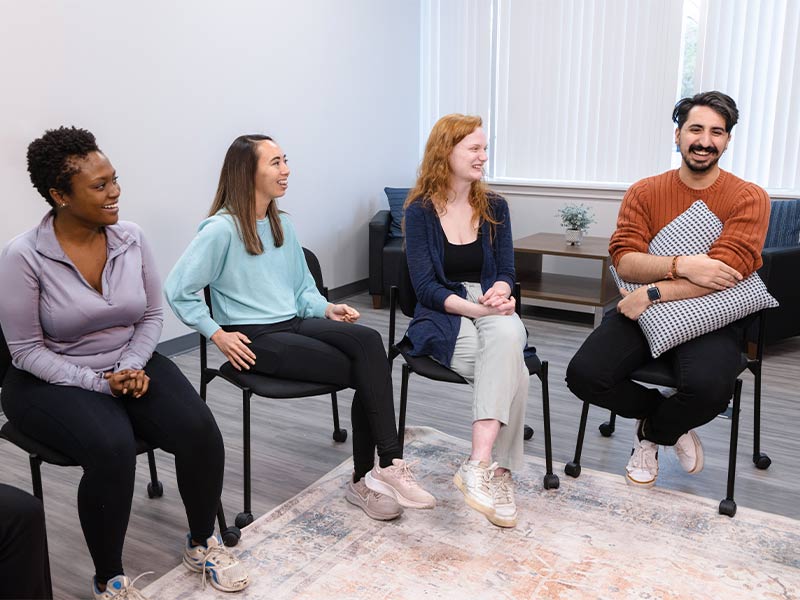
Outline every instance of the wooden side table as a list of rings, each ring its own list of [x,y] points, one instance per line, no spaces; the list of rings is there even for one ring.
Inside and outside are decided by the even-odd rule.
[[[537,233],[514,241],[515,262],[517,278],[520,283],[522,296],[527,298],[590,306],[594,307],[594,327],[600,323],[605,308],[619,299],[619,293],[609,272],[610,258],[608,252],[609,238],[585,236],[580,246],[567,245],[563,234]],[[584,277],[542,272],[542,259],[544,255],[560,256],[578,259],[589,259],[598,261],[600,270],[597,277]]]

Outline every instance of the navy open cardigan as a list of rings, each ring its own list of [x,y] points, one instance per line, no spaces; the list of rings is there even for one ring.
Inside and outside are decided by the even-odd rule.
[[[443,264],[444,256],[444,233],[432,203],[417,199],[405,209],[405,241],[407,261],[411,279],[418,301],[415,312],[407,333],[413,348],[411,353],[416,356],[429,355],[448,367],[451,363],[460,325],[460,315],[446,313],[444,305],[445,299],[453,293],[465,299],[466,290],[462,283],[450,281],[445,277]],[[494,226],[494,232],[490,234],[490,223],[484,221],[480,225],[483,253],[484,258],[481,273],[481,286],[484,293],[497,281],[504,281],[513,289],[515,278],[513,244],[508,206],[505,200],[500,195],[489,194],[489,208],[493,218],[498,224]]]

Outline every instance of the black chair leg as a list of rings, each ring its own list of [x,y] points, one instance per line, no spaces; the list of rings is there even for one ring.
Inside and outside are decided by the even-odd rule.
[[[768,455],[760,451],[760,433],[761,411],[761,367],[759,363],[754,370],[754,431],[753,454],[752,458],[753,462],[758,469],[763,470],[767,469],[771,464],[771,460]]]
[[[589,407],[589,402],[584,402],[583,404],[575,453],[573,460],[565,465],[565,472],[572,477],[577,478],[581,472],[581,468],[580,461],[584,439]]]
[[[408,365],[404,363],[402,366],[401,391],[401,400],[398,425],[398,440],[401,450],[404,448],[404,439],[406,415],[408,388],[408,382],[410,371]]]
[[[153,450],[149,450],[147,453],[150,476],[151,480],[147,485],[147,493],[149,498],[163,497],[163,486],[158,478],[154,452]]]
[[[30,454],[29,459],[31,471],[33,495],[43,502],[43,492],[41,474],[41,468],[42,460],[37,454]]]
[[[340,428],[339,414],[337,396],[336,392],[332,392],[331,395],[332,410],[333,416],[334,429],[332,437],[334,441],[341,443],[347,439],[347,430]]]
[[[226,521],[224,510],[221,499],[218,505],[217,516],[220,535],[222,538],[224,545],[230,547],[236,546],[241,536],[241,532],[239,528],[234,526],[228,527]]]
[[[608,421],[602,423],[598,428],[600,432],[603,437],[609,437],[615,432],[615,427],[616,413],[610,411],[610,416]]]
[[[731,517],[735,515],[737,508],[734,498],[735,470],[736,470],[736,458],[738,447],[738,434],[740,410],[740,402],[742,383],[742,379],[737,379],[735,384],[731,425],[731,434],[729,452],[729,462],[727,484],[727,493],[726,498],[721,501],[719,507],[719,513]]]
[[[558,476],[553,473],[552,462],[552,452],[550,422],[549,392],[548,377],[548,361],[542,361],[539,375],[542,385],[542,398],[545,444],[546,472],[543,482],[544,489],[557,489],[560,484]]]
[[[250,436],[250,401],[252,393],[249,389],[245,388],[242,390],[243,412],[243,479],[244,511],[238,514],[235,520],[236,527],[242,529],[252,523],[254,519],[251,509],[251,462],[250,445],[251,441]]]

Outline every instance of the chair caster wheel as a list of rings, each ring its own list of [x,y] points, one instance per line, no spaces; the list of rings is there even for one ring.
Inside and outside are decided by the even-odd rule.
[[[524,440],[528,440],[532,439],[534,435],[534,431],[530,426],[526,425],[524,427]]]
[[[240,512],[236,517],[235,522],[235,526],[240,529],[244,528],[251,524],[254,520],[252,513],[248,512]]]
[[[609,437],[613,434],[615,430],[615,426],[610,423],[611,422],[606,421],[599,425],[598,429],[603,437]]]
[[[345,441],[347,438],[348,433],[346,429],[341,428],[334,431],[332,436],[334,441],[341,443]]]
[[[544,478],[544,484],[543,482],[544,489],[558,489],[560,484],[559,478],[556,474],[552,473],[547,473]]]
[[[161,482],[159,481],[152,482],[147,484],[147,493],[149,498],[157,498],[163,496],[163,486]]]
[[[737,509],[737,505],[733,499],[723,499],[719,505],[719,513],[731,517],[735,515]]]
[[[573,462],[570,462],[565,465],[565,473],[570,476],[574,478],[580,477],[581,469],[581,464]]]
[[[228,547],[232,547],[237,545],[239,541],[241,536],[241,530],[237,527],[229,527],[223,531],[221,536],[223,541],[224,545]]]
[[[771,464],[771,459],[764,453],[760,453],[753,456],[753,461],[756,467],[761,470],[767,470]]]

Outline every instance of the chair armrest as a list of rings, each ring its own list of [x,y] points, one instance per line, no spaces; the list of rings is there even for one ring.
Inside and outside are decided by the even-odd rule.
[[[383,293],[383,248],[389,236],[389,231],[391,216],[390,210],[379,210],[373,217],[369,224],[369,281],[368,285],[369,289],[369,293],[374,295]]]

